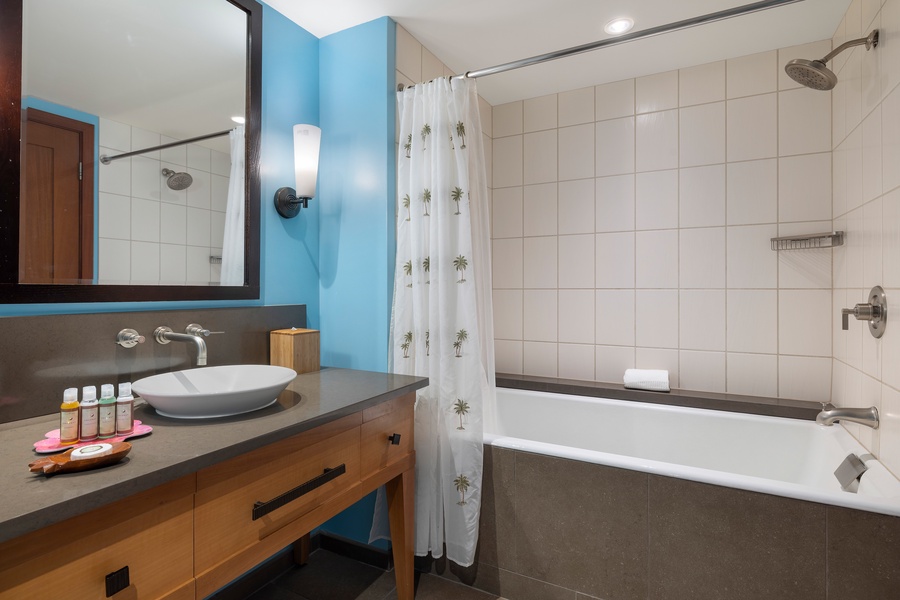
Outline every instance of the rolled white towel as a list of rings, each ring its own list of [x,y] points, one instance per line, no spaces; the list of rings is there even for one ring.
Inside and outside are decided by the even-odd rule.
[[[640,389],[653,391],[670,392],[668,374],[668,370],[636,369],[626,369],[624,376],[624,387],[631,389]]]

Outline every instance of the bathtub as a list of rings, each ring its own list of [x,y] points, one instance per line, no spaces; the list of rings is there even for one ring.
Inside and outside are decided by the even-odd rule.
[[[900,516],[900,482],[841,426],[824,427],[809,421],[606,399],[497,388],[495,407],[486,407],[484,443],[503,448],[558,457],[682,479],[895,516]],[[869,470],[862,476],[857,493],[842,490],[833,472],[849,453],[857,454],[866,464]]]

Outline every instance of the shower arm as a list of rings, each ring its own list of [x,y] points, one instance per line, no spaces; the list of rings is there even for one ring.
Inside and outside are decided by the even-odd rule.
[[[857,39],[845,42],[833,50],[820,60],[821,63],[825,64],[846,49],[864,44],[867,50],[877,46],[878,42],[878,30],[876,29],[871,32],[867,37]]]
[[[226,130],[219,132],[205,135],[180,141],[165,144],[111,156],[102,155],[98,158],[102,164],[106,165],[113,161],[121,158],[125,158],[150,152],[170,148],[222,136],[229,135],[232,130]]]

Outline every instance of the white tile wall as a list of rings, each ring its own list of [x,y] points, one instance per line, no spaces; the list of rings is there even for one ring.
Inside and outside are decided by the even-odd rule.
[[[210,256],[221,256],[221,252],[230,168],[230,155],[193,144],[114,161],[99,168],[100,211],[99,224],[99,282],[110,284],[140,283],[193,284],[207,285],[219,281],[220,265],[210,265]],[[101,154],[116,154],[176,141],[168,137],[101,117],[100,124]],[[194,181],[187,190],[175,191],[168,189],[162,168],[189,172]]]
[[[837,57],[833,67],[840,80],[833,92],[831,144],[822,150],[832,158],[832,227],[847,231],[846,245],[834,251],[833,283],[825,289],[793,293],[830,294],[832,302],[831,327],[832,353],[821,359],[810,358],[797,368],[820,378],[830,373],[833,403],[843,406],[878,406],[883,420],[879,430],[856,426],[848,428],[868,449],[877,455],[894,474],[900,476],[900,368],[900,330],[887,329],[883,337],[877,340],[869,335],[866,324],[852,320],[848,331],[841,331],[838,310],[864,301],[872,284],[885,287],[889,309],[900,307],[900,136],[900,0],[888,0],[884,2],[852,2],[831,43],[837,44],[866,35],[873,27],[880,29],[880,44],[871,52],[860,46]],[[820,122],[824,109],[812,106],[805,123]],[[803,150],[823,141],[807,139],[800,146]]]
[[[493,108],[495,212],[494,233],[496,306],[509,337],[498,336],[498,362],[519,372],[618,382],[627,367],[668,368],[672,385],[691,389],[768,396],[831,399],[833,321],[832,256],[850,248],[862,263],[866,248],[877,239],[900,252],[900,232],[876,236],[880,213],[862,208],[865,201],[900,185],[878,151],[900,136],[900,127],[888,122],[887,113],[900,115],[900,98],[862,116],[847,131],[861,130],[854,142],[845,144],[841,184],[845,205],[859,211],[844,217],[848,228],[866,232],[868,244],[806,253],[775,253],[770,248],[770,237],[830,230],[839,162],[831,148],[832,122],[831,94],[801,89],[781,77],[784,52],[774,51],[512,103]],[[831,40],[789,49],[796,56],[826,54]],[[900,217],[899,193],[881,211]],[[866,350],[861,338],[850,353],[861,366]],[[894,268],[873,258],[870,277]],[[521,329],[507,322],[522,310],[526,306]],[[555,322],[540,314],[537,304],[558,315]],[[862,274],[853,291],[863,292]],[[521,216],[518,197],[524,182]],[[893,275],[900,287],[900,266]]]

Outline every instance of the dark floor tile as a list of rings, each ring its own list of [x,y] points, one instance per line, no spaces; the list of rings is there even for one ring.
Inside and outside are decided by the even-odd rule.
[[[309,600],[288,590],[277,587],[274,583],[270,583],[246,598],[249,600]]]
[[[649,536],[649,598],[653,600],[687,600],[708,599],[753,600],[767,599],[822,600],[825,596],[825,506],[782,497],[654,475],[649,478],[650,527]]]
[[[324,550],[319,550],[310,555],[309,563],[305,566],[296,568],[275,580],[274,585],[309,600],[383,600],[394,588],[394,573],[385,571]]]
[[[646,600],[647,540],[647,475],[638,472],[517,451],[515,464],[516,564],[514,572],[570,590],[579,591],[610,600]]]
[[[417,575],[416,591],[415,596],[416,600],[498,600],[497,596],[463,585],[435,575],[421,573]]]
[[[828,557],[828,600],[860,600],[900,598],[900,517],[896,517],[855,510],[833,507],[828,507]]]

